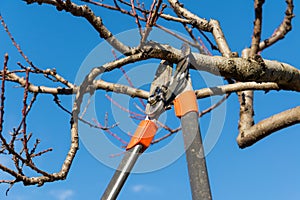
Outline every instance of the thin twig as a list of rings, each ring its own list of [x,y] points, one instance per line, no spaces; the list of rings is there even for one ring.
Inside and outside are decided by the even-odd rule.
[[[31,159],[27,145],[28,145],[27,128],[27,124],[26,120],[27,116],[27,100],[28,96],[29,78],[29,69],[27,69],[26,72],[26,76],[25,78],[26,84],[24,88],[23,106],[22,113],[22,118],[25,119],[21,121],[23,121],[23,131],[22,129],[23,134],[23,138],[22,143],[23,141],[23,146],[27,161],[30,162],[32,162]]]
[[[129,85],[133,88],[135,88],[130,78],[127,74],[125,70],[124,71],[123,67],[121,67],[119,68],[125,77],[125,78]],[[118,58],[116,52],[115,53],[114,49],[112,49],[112,53],[116,61]],[[146,105],[143,100],[144,99],[138,98],[140,102],[145,109]]]
[[[220,101],[219,99],[219,101],[208,108],[204,110],[199,113],[199,117],[201,117],[206,114],[210,112],[214,109],[221,105],[221,104],[227,100],[231,93],[226,94]]]
[[[154,9],[156,2],[156,0],[153,0],[152,4],[150,8],[150,13],[149,11],[148,17],[146,23],[146,27],[145,31],[141,40],[141,45],[144,45],[145,41],[146,42],[149,35],[152,30],[153,25],[155,24],[157,19],[158,19],[157,15],[162,2],[162,0],[158,0],[157,4],[155,9]]]
[[[91,102],[92,95],[89,95],[89,97],[85,106],[80,116],[80,118],[83,118],[86,113]]]
[[[143,34],[144,36],[143,32],[141,24],[140,24],[138,15],[135,10],[134,1],[135,0],[130,0],[131,4],[131,8],[132,8],[133,15],[135,18],[135,23],[137,24],[141,38],[143,38]]]
[[[52,148],[48,148],[48,149],[41,151],[35,154],[32,154],[31,156],[32,158],[37,157],[49,152],[53,151],[53,149]]]
[[[287,6],[284,18],[282,22],[279,26],[269,38],[264,40],[260,42],[259,47],[259,51],[261,51],[266,48],[272,45],[278,41],[284,38],[287,33],[292,30],[292,25],[291,23],[294,16],[293,11],[294,7],[293,2],[293,0],[286,0]]]
[[[105,97],[115,105],[119,108],[125,112],[129,113],[131,115],[141,117],[145,118],[144,117],[146,116],[138,113],[136,113],[132,111],[129,111],[131,110],[125,108],[115,101],[108,95],[106,93]]]
[[[112,136],[123,144],[126,145],[129,143],[127,142],[120,137],[116,134],[111,131],[110,130],[110,129],[105,127],[100,124],[100,122],[94,119],[93,118],[94,123],[96,123],[98,127],[99,128],[103,130]]]
[[[200,44],[200,45],[204,51],[204,54],[207,55],[212,56],[212,54],[208,49],[201,38],[199,37],[198,36],[198,40]]]
[[[156,27],[175,37],[185,43],[189,44],[190,46],[197,47],[197,45],[193,42],[190,41],[182,36],[178,34],[177,34],[169,29],[165,27],[158,24],[155,24]]]
[[[72,116],[72,112],[70,111],[62,105],[57,95],[53,95],[54,97],[53,101],[54,101],[57,106],[67,113]],[[95,125],[80,117],[79,116],[78,120],[86,124],[92,128],[96,128],[99,129],[99,126]],[[114,128],[114,127],[118,126],[119,123],[117,123],[113,124],[113,125],[109,127],[105,127],[101,128],[102,130]]]
[[[33,105],[36,100],[37,96],[39,93],[34,93],[32,98],[28,106],[27,105],[26,113],[25,115],[27,116],[31,109]],[[23,117],[22,117],[21,121],[18,126],[14,131],[17,135],[18,134],[21,128],[24,123],[24,121],[27,119]],[[28,91],[28,88],[27,89]]]
[[[217,46],[213,44],[213,42],[207,37],[209,36],[205,36],[207,35],[201,30],[199,30],[199,32],[205,39],[210,45],[212,50],[219,50]]]
[[[5,88],[6,74],[7,68],[9,57],[7,53],[6,53],[4,57],[3,71],[2,74],[1,90],[0,103],[0,138],[2,142],[2,145],[6,146],[6,141],[2,134],[4,121],[4,112],[5,92]]]
[[[167,134],[159,138],[152,141],[151,144],[155,144],[162,141],[163,140],[170,137],[172,135],[176,133],[181,130],[181,127],[178,128],[173,130]]]
[[[195,36],[194,36],[192,28],[189,28],[187,25],[187,23],[181,23],[189,35],[191,39],[192,39],[195,46],[198,50],[200,53],[204,54],[204,51],[202,47],[201,49],[201,47]],[[176,13],[179,18],[181,18],[181,16],[177,11]]]
[[[37,69],[37,67],[33,64],[22,50],[20,46],[15,40],[8,28],[8,27],[0,13],[0,19],[1,23],[9,37],[13,44],[16,48],[20,54],[24,59],[33,69]]]

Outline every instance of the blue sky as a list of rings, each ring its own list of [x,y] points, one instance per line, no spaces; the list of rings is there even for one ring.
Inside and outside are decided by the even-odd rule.
[[[207,156],[207,162],[213,198],[234,200],[243,199],[271,199],[275,200],[292,199],[300,199],[300,193],[299,124],[278,132],[266,139],[259,142],[253,146],[243,150],[239,149],[235,141],[237,135],[238,109],[237,97],[233,93],[226,104],[226,111],[224,126],[216,143]],[[102,41],[98,35],[86,21],[80,18],[73,17],[64,12],[59,12],[51,6],[28,5],[20,0],[1,0],[0,5],[0,11],[15,38],[32,61],[41,68],[56,68],[59,73],[71,81],[76,82],[76,77],[85,74],[78,73],[90,54]],[[17,184],[11,190],[8,197],[4,196],[8,185],[0,185],[0,199],[13,200],[39,199],[60,200],[99,199],[112,175],[114,170],[101,163],[91,152],[91,147],[81,141],[80,148],[67,180],[47,184],[39,188],[35,186],[25,187],[21,184]],[[51,95],[40,95],[28,120],[29,128],[42,141],[40,145],[41,149],[53,147],[54,151],[38,159],[37,163],[44,169],[48,169],[53,172],[59,170],[69,146],[69,116],[56,106]],[[118,199],[191,199],[185,159],[183,155],[167,166],[161,169],[146,173],[131,174]],[[185,7],[189,8],[194,12],[208,19],[213,18],[220,21],[229,44],[232,50],[239,52],[250,44],[251,40],[253,16],[252,1],[208,1],[186,2]],[[295,0],[295,18],[293,22],[293,29],[284,40],[263,52],[264,58],[286,62],[298,68],[300,64],[298,48],[300,44],[299,36],[300,32],[299,9],[299,2]],[[255,92],[255,120],[257,121],[286,109],[299,105],[299,95],[291,92]],[[5,132],[9,131],[19,122],[22,104],[22,89],[14,88],[15,84],[8,84],[6,105]],[[266,2],[265,6],[263,30],[263,38],[268,37],[281,21],[285,8],[284,1],[275,0]],[[100,15],[107,26],[113,33],[118,34],[136,27],[134,20],[100,8],[93,7],[96,13]],[[110,112],[109,123],[127,119],[128,113],[117,112],[118,116],[113,116],[113,106],[103,97],[105,92],[101,92],[96,95],[96,107],[98,120],[103,120],[103,116],[106,110]],[[25,64],[11,43],[5,32],[0,27],[0,63],[2,63],[4,53],[8,52],[10,57],[9,64],[10,69],[17,68],[16,62],[20,61]],[[211,114],[200,119],[203,136],[207,134],[211,121]],[[172,143],[172,139],[149,148],[149,153]],[[72,97],[61,97],[62,104],[71,109],[72,103]],[[170,113],[166,118],[172,121],[169,125],[175,128],[179,123]],[[204,109],[210,104],[210,100],[199,100],[199,108]],[[111,76],[104,76],[107,80],[121,79],[121,73],[117,72]],[[130,131],[135,129],[134,123],[123,128]],[[196,88],[203,87],[203,81],[194,82]],[[99,57],[100,61],[114,59],[111,57]],[[140,85],[138,76],[133,79],[134,84]],[[8,178],[6,174],[0,173],[0,179]],[[160,158],[153,157],[154,162],[161,163]],[[126,70],[136,69],[137,66],[128,66]],[[11,162],[1,157],[2,164]],[[37,77],[32,76],[32,81],[40,81]],[[114,96],[117,100],[124,97]],[[184,31],[179,27],[178,32]],[[170,28],[177,28],[171,24]],[[46,85],[51,83],[42,82]],[[134,106],[129,107],[134,110]]]

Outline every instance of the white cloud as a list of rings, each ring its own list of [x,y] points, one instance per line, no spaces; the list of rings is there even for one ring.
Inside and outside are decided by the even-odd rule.
[[[137,185],[132,186],[132,188],[131,188],[133,192],[137,193],[142,192],[150,192],[154,190],[154,188],[150,186],[141,184],[137,184]]]
[[[72,199],[70,198],[74,195],[74,191],[72,190],[55,190],[51,191],[51,194],[58,200],[67,200]]]

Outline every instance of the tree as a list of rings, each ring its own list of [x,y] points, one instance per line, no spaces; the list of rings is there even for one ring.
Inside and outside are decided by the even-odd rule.
[[[205,71],[211,74],[223,77],[227,80],[228,84],[212,88],[203,88],[196,91],[196,95],[200,99],[216,95],[227,94],[224,100],[232,93],[237,93],[240,107],[239,132],[237,139],[238,145],[242,148],[250,146],[277,131],[293,125],[299,123],[300,110],[299,106],[278,113],[254,124],[253,90],[269,91],[274,90],[288,90],[298,93],[300,86],[300,74],[297,68],[283,62],[269,60],[264,58],[264,50],[268,48],[284,38],[291,29],[291,21],[294,17],[293,10],[293,1],[286,1],[286,10],[281,23],[270,37],[262,40],[262,22],[269,23],[269,21],[262,21],[262,10],[264,1],[254,1],[254,23],[252,40],[249,48],[245,48],[240,54],[232,51],[226,41],[227,35],[223,33],[220,23],[213,19],[207,20],[190,11],[191,8],[173,0],[167,2],[155,1],[151,4],[146,3],[118,1],[101,3],[88,0],[85,1],[90,7],[84,5],[79,1],[37,0],[26,0],[27,4],[48,4],[60,11],[65,11],[73,16],[78,16],[86,20],[100,36],[104,39],[118,52],[122,54],[117,60],[105,63],[86,74],[84,81],[78,87],[70,80],[61,76],[58,69],[44,69],[35,65],[23,52],[19,46],[15,44],[27,63],[26,65],[19,63],[19,68],[14,69],[10,66],[7,53],[4,58],[4,68],[2,72],[2,104],[1,109],[2,128],[5,124],[4,118],[5,98],[8,94],[5,85],[9,82],[15,82],[24,88],[21,122],[12,130],[12,134],[8,136],[4,134],[4,127],[1,135],[2,145],[2,153],[12,157],[16,169],[12,172],[12,168],[1,165],[2,170],[12,175],[16,179],[2,181],[13,185],[18,182],[22,182],[26,185],[42,185],[46,182],[65,179],[69,171],[78,148],[78,119],[93,126],[108,131],[115,126],[94,124],[80,117],[80,106],[83,111],[85,106],[81,106],[84,94],[94,94],[95,90],[113,91],[144,99],[148,98],[149,94],[145,91],[128,86],[115,85],[102,80],[93,81],[98,75],[134,63],[151,59],[163,59],[176,64],[181,58],[180,50],[172,45],[150,40],[152,30],[155,26],[180,39],[194,48],[192,66],[193,70]],[[39,140],[32,142],[31,135],[27,130],[27,119],[30,115],[32,105],[35,104],[37,96],[44,93],[52,95],[57,106],[68,112],[63,106],[60,101],[62,95],[77,94],[72,108],[71,133],[71,148],[59,173],[52,174],[42,170],[35,165],[33,158],[43,155],[53,149],[37,151]],[[114,25],[120,25],[118,21],[111,24],[101,19],[102,15],[97,10],[113,12],[128,16],[130,21],[135,20],[141,37],[137,38],[138,46],[128,46],[114,36],[110,29],[115,29]],[[45,81],[40,79],[36,85],[31,83],[30,78],[35,75],[45,77],[54,81],[52,87],[41,87]],[[168,27],[177,30],[186,30],[190,38],[186,39],[168,29]],[[38,178],[28,178],[24,166],[29,168],[39,175]],[[214,54],[220,56],[211,56],[203,44],[202,40],[214,50]],[[22,143],[20,149],[15,143]],[[56,81],[64,86],[57,86]],[[43,9],[37,6],[33,9]],[[198,40],[199,34],[203,39]],[[4,27],[6,23],[2,20]],[[175,130],[170,130],[171,134]],[[31,177],[31,171],[28,176]]]

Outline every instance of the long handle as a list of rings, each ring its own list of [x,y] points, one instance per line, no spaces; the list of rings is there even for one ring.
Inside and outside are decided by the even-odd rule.
[[[105,191],[100,200],[115,200],[117,197],[132,169],[135,163],[139,156],[144,150],[148,148],[157,130],[157,127],[153,121],[149,120],[143,120],[140,124],[130,141],[126,149],[127,151]],[[159,65],[156,71],[155,77],[151,85],[150,92],[150,96],[154,96],[156,88],[161,88],[162,86],[167,84],[171,77],[172,73],[172,64],[167,61],[162,60]],[[146,111],[147,115],[153,119],[158,119],[161,113],[165,111],[163,106],[152,108],[154,107],[147,102]]]
[[[122,160],[114,174],[102,197],[101,196],[101,200],[114,200],[116,199],[131,171],[138,158],[143,147],[142,145],[137,145],[127,151],[124,156]]]
[[[188,165],[189,178],[192,192],[192,196],[193,200],[210,200],[212,199],[207,170],[203,147],[200,130],[198,118],[198,112],[189,112],[182,116],[181,121],[184,143],[186,147],[186,157]]]

